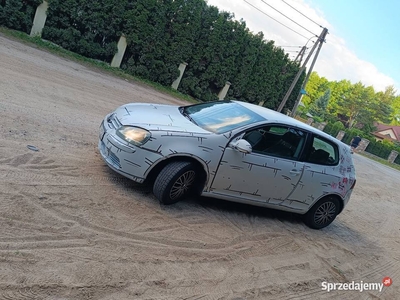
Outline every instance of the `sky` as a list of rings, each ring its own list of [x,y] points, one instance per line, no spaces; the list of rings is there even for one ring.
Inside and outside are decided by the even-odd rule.
[[[384,91],[387,86],[394,85],[397,91],[397,95],[400,95],[400,43],[398,32],[400,28],[400,0],[395,0],[207,0],[209,5],[217,6],[221,10],[234,13],[236,20],[243,19],[250,30],[255,33],[262,31],[266,40],[273,40],[276,46],[282,47],[291,57],[295,58],[301,47],[307,45],[309,52],[317,39],[315,35],[320,35],[324,26],[329,32],[323,45],[313,70],[330,81],[349,80],[353,83],[360,82],[366,86],[373,86],[376,91]],[[306,67],[311,65],[312,57]],[[295,23],[284,16],[288,16]],[[275,21],[279,21],[282,25]]]

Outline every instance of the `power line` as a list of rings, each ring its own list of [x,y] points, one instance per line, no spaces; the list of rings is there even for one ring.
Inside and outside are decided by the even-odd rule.
[[[280,14],[294,23],[315,36],[318,36],[300,24],[295,21],[278,10],[271,5],[266,2],[262,0],[261,0],[262,2],[272,8],[272,9],[276,11]]]
[[[310,75],[317,58],[320,50],[327,34],[328,33],[328,29],[324,27],[317,41],[313,46],[307,57],[300,68],[293,81],[291,85],[286,93],[277,110],[279,112],[281,112],[293,90],[301,75],[305,70],[308,62],[317,46],[318,46],[318,49],[316,54],[306,76],[306,78],[302,86],[303,89]],[[294,108],[292,112],[296,110],[299,101],[296,100],[296,103]]]
[[[324,26],[322,26],[307,16],[295,8],[291,5],[286,2],[284,1],[286,0],[282,0],[282,2],[283,2],[290,7],[299,13],[303,16],[305,17],[312,22],[322,28]]]
[[[305,39],[309,39],[307,37],[298,32],[284,24],[277,20],[272,17],[263,11],[252,4],[245,0],[243,1],[245,2],[262,13],[275,21],[288,29],[292,31],[305,38]]]

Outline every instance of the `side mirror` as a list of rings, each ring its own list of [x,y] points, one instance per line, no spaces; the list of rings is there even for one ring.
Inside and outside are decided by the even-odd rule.
[[[231,143],[230,146],[235,149],[239,151],[240,152],[245,153],[247,154],[252,152],[252,148],[249,142],[243,139],[241,139],[239,140]]]

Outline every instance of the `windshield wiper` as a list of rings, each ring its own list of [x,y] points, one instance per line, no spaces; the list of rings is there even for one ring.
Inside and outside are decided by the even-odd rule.
[[[193,120],[193,119],[186,111],[184,107],[180,107],[179,109],[181,114],[191,121],[193,123],[196,125],[198,124]]]

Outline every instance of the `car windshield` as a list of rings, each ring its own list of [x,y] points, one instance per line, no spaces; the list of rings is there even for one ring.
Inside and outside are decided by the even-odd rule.
[[[246,125],[264,120],[264,118],[247,108],[235,102],[227,101],[219,101],[217,102],[211,102],[184,107],[180,109],[181,113],[188,118],[194,123],[206,130],[220,134]]]

